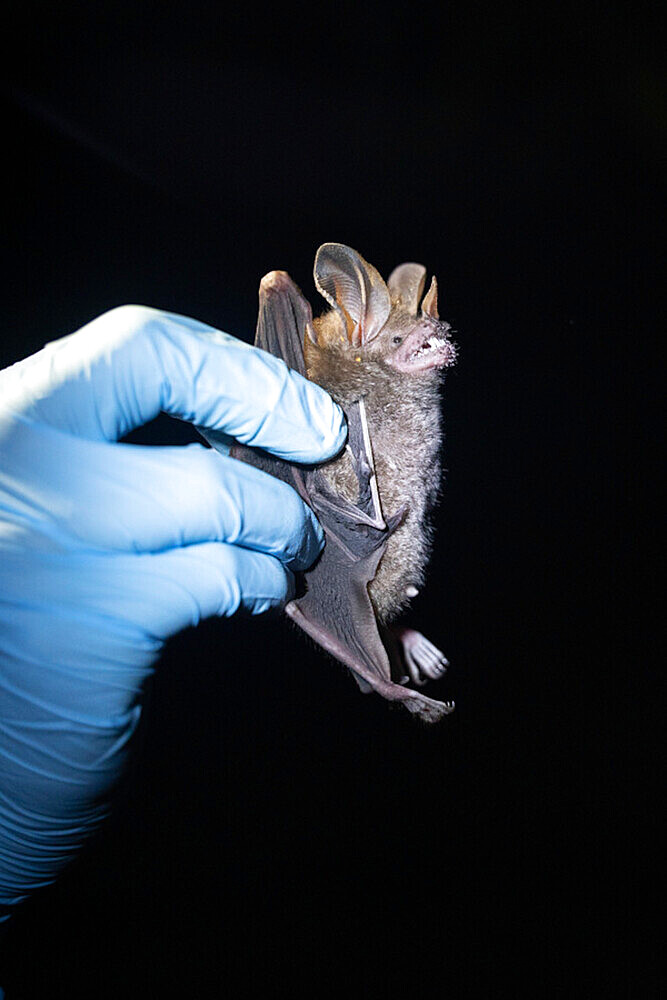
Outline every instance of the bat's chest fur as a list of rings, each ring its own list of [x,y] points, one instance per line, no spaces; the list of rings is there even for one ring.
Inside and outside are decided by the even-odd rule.
[[[389,517],[405,505],[409,511],[402,524],[390,538],[375,578],[368,587],[378,618],[384,622],[390,621],[406,606],[416,590],[421,588],[431,546],[430,514],[438,495],[440,483],[440,451],[442,439],[438,374],[434,370],[403,376],[382,363],[336,360],[334,373],[331,358],[325,363],[309,365],[308,376],[323,386],[344,408],[360,397],[364,399],[374,458],[378,488],[384,516]],[[357,498],[357,480],[349,454],[344,454],[323,468],[334,489],[354,503]]]

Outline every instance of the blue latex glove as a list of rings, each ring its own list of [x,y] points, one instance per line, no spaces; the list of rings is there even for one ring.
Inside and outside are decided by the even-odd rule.
[[[38,886],[50,883],[103,817],[141,713],[142,687],[168,637],[210,615],[230,616],[241,607],[257,614],[281,604],[292,595],[292,570],[310,566],[323,546],[323,532],[292,488],[254,468],[199,445],[160,448],[118,444],[119,438],[163,411],[296,462],[321,462],[338,451],[346,438],[342,413],[323,390],[288,369],[281,361],[191,319],[137,306],[122,306],[0,374],[0,917]]]

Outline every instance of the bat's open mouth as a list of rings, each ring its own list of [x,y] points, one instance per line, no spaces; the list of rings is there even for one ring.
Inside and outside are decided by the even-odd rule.
[[[412,354],[412,359],[429,358],[434,358],[435,355],[439,355],[439,363],[450,365],[455,359],[455,350],[452,343],[446,337],[442,337],[434,334],[425,340],[417,350]]]
[[[437,367],[445,367],[453,365],[456,360],[456,347],[448,337],[449,326],[443,323],[438,325],[440,329],[432,329],[421,335],[416,344],[411,336],[412,343],[405,343],[411,348],[408,353],[396,357],[394,363],[399,369],[407,372],[416,371]]]

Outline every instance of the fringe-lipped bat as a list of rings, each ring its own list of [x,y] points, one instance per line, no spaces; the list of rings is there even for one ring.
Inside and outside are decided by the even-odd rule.
[[[426,273],[424,266],[409,262],[394,269],[387,282],[357,252],[342,244],[326,243],[316,252],[314,283],[331,308],[315,320],[309,304],[286,272],[273,270],[262,279],[259,292],[259,313],[255,345],[285,360],[288,365],[327,389],[347,414],[349,434],[346,448],[336,459],[319,467],[293,466],[237,444],[230,453],[288,481],[312,508],[325,529],[326,546],[318,562],[305,575],[305,593],[286,606],[288,616],[328,651],[350,668],[361,689],[400,703],[430,723],[453,711],[453,703],[439,702],[405,686],[411,680],[418,685],[442,675],[448,661],[422,634],[407,629],[391,630],[387,627],[422,586],[431,538],[430,514],[439,491],[441,434],[439,390],[443,368],[453,364],[457,355],[446,323],[438,319],[436,278],[421,301]]]

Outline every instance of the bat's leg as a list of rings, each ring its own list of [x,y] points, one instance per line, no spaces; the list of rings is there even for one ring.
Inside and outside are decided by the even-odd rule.
[[[444,654],[419,632],[408,628],[392,629],[401,649],[408,676],[401,677],[399,683],[406,684],[411,680],[414,684],[421,686],[431,680],[436,680],[443,676],[449,663]]]

